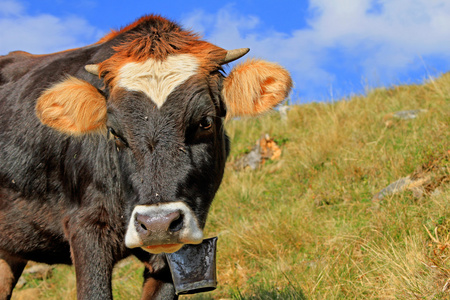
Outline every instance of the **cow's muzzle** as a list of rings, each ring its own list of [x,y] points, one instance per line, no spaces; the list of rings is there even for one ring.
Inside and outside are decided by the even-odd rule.
[[[134,208],[128,226],[125,237],[125,245],[129,248],[133,248],[140,247],[148,252],[156,254],[162,252],[171,253],[180,249],[183,244],[198,244],[202,242],[203,238],[203,232],[199,225],[196,217],[192,210],[183,202],[173,202],[151,205],[139,205]]]

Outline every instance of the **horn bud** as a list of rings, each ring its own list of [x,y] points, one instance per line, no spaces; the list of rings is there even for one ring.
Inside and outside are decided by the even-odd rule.
[[[228,50],[226,55],[221,64],[226,64],[236,60],[242,57],[250,51],[250,49],[248,48],[240,48],[238,49]]]
[[[97,64],[89,64],[84,67],[86,71],[94,75],[98,76],[99,74],[99,65]]]

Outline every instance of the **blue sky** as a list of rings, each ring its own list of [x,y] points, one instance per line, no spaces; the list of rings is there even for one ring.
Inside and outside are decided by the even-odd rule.
[[[249,47],[251,51],[248,56],[275,61],[286,67],[292,74],[295,84],[292,98],[297,104],[313,101],[335,100],[355,94],[362,94],[370,88],[403,84],[418,83],[448,71],[450,67],[450,0],[283,0],[275,1],[257,0],[223,1],[154,1],[112,0],[106,1],[84,0],[75,1],[51,0],[0,0],[0,56],[16,49],[36,53],[48,53],[81,46],[95,42],[112,28],[117,29],[148,13],[160,14],[178,22],[185,27],[201,33],[207,40],[227,49]]]

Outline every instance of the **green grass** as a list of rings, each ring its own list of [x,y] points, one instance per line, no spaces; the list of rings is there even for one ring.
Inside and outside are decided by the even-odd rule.
[[[318,103],[295,106],[288,112],[288,121],[284,124],[276,112],[257,119],[233,120],[226,125],[232,141],[231,164],[251,147],[261,135],[267,133],[282,143],[283,152],[281,160],[271,162],[254,171],[245,170],[238,172],[231,167],[227,168],[223,183],[213,204],[206,229],[206,236],[218,235],[218,274],[219,286],[216,291],[189,297],[198,299],[450,299],[450,155],[450,74],[424,84],[372,90],[366,97],[359,96],[333,103]],[[438,169],[443,180],[438,192],[426,194],[418,199],[409,191],[387,197],[380,201],[372,201],[372,196],[397,179],[404,177],[433,161],[438,161]],[[42,280],[35,280],[16,291],[13,299],[30,299],[30,293],[39,299],[75,299],[74,270],[67,267],[57,267],[51,276]],[[136,260],[130,260],[129,264],[116,270],[114,282],[115,299],[139,299],[142,268]],[[417,119],[399,120],[393,117],[394,112],[412,109],[427,109]]]

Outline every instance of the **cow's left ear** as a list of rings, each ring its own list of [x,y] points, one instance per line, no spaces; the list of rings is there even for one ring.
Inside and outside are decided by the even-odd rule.
[[[292,87],[292,80],[288,71],[277,64],[261,60],[251,60],[242,64],[235,66],[225,80],[222,93],[227,107],[227,117],[246,116],[253,116],[261,114],[273,108],[287,97]]]
[[[107,114],[106,101],[104,97],[94,86],[87,82],[73,77],[69,77],[63,81],[54,85],[42,93],[37,102],[36,107],[36,113],[41,122],[46,125],[64,133],[75,135],[79,135],[102,130],[106,128],[106,118]]]

